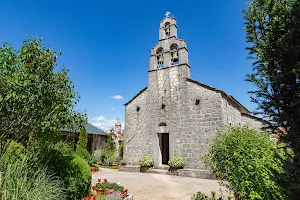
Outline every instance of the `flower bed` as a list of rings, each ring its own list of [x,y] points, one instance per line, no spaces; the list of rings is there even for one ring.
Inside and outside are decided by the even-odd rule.
[[[128,189],[125,189],[124,186],[121,185],[117,183],[109,182],[108,183],[107,179],[103,179],[103,181],[100,179],[98,179],[98,184],[97,182],[95,186],[92,186],[92,193],[94,193],[94,196],[88,196],[84,197],[84,200],[96,200],[101,199],[99,200],[106,199],[112,199],[121,200],[126,199],[126,198],[128,195]]]

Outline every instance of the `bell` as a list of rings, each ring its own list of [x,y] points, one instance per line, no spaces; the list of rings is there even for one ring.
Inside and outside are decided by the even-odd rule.
[[[174,52],[172,55],[172,61],[174,62],[178,62],[179,60],[177,52]]]
[[[158,62],[162,62],[163,60],[162,56],[158,56],[157,58]]]

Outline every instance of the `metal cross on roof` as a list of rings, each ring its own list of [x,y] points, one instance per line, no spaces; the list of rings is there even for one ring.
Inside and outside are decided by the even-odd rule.
[[[169,17],[170,13],[171,14],[168,10],[165,15],[167,17]]]

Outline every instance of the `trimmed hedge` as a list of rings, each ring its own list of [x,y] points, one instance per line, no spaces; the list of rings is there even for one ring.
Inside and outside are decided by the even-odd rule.
[[[71,200],[78,199],[82,199],[87,193],[88,195],[91,185],[91,177],[92,177],[88,163],[85,160],[72,150],[70,146],[66,144],[60,142],[53,147],[50,151],[49,162],[48,160],[47,166],[63,180],[68,195],[68,199]]]

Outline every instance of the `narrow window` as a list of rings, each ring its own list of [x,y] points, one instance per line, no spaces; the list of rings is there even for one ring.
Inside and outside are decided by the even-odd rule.
[[[140,107],[137,107],[136,110],[138,113],[140,111]]]
[[[158,68],[163,68],[164,66],[163,50],[163,48],[159,48],[159,50],[158,48],[156,52],[157,64]]]
[[[195,105],[199,105],[200,104],[200,100],[198,98],[195,103]]]
[[[180,64],[179,63],[178,49],[178,45],[177,44],[173,44],[170,46],[171,60],[172,65]]]
[[[168,22],[166,22],[164,26],[165,36],[167,39],[170,37],[170,23]]]
[[[164,109],[165,108],[165,104],[162,104],[161,109]]]

